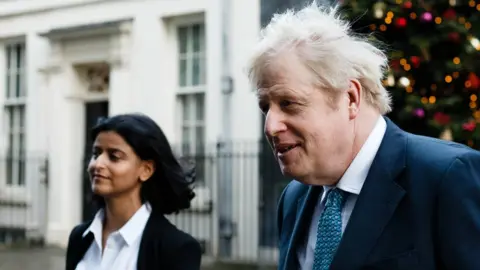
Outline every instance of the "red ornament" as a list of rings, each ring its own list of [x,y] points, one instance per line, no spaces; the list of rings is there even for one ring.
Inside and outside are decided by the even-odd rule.
[[[390,66],[393,70],[397,71],[400,70],[401,65],[400,64],[400,60],[396,59],[390,61]]]
[[[409,9],[412,8],[412,2],[410,1],[406,1],[403,5],[403,6],[405,9]]]
[[[465,123],[462,125],[463,130],[470,132],[473,132],[475,130],[476,126],[476,122],[474,121],[470,121]]]
[[[452,8],[447,9],[442,15],[444,19],[449,20],[455,20],[457,16],[456,11]]]
[[[434,115],[434,119],[437,123],[441,125],[445,125],[449,124],[451,119],[450,116],[442,112],[436,112]]]
[[[418,68],[419,67],[421,62],[421,58],[418,56],[411,56],[410,58],[410,62],[411,62],[414,68]]]
[[[469,73],[468,80],[470,83],[470,87],[468,88],[476,89],[480,88],[480,79],[475,73],[471,72],[472,73]]]
[[[395,24],[396,26],[400,28],[402,28],[406,27],[407,23],[407,20],[405,18],[401,17],[397,18],[396,17]]]
[[[458,43],[460,40],[460,34],[457,32],[450,32],[448,35],[448,39],[453,42]]]

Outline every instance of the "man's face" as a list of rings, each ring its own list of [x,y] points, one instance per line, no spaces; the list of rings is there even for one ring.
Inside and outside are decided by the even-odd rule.
[[[264,75],[265,80],[258,91],[259,105],[266,117],[264,131],[267,138],[270,143],[284,175],[294,178],[306,184],[314,184],[329,185],[334,184],[343,173],[350,162],[354,137],[354,131],[351,119],[350,99],[347,91],[338,94],[334,97],[327,90],[319,89],[313,86],[311,74],[306,67],[302,65],[296,57],[287,55],[279,58],[270,64]]]

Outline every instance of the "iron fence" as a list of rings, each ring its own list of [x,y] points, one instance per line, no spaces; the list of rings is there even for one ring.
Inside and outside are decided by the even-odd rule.
[[[48,163],[45,157],[34,156],[26,157],[20,156],[18,157],[4,157],[0,158],[0,245],[8,244],[6,245],[15,244],[21,242],[27,242],[31,244],[43,244],[46,231],[47,207]]]
[[[190,209],[167,217],[178,227],[196,237],[203,247],[204,255],[215,260],[247,262],[257,264],[274,264],[277,260],[277,222],[276,214],[278,198],[288,181],[281,173],[270,148],[265,142],[253,143],[220,144],[195,155],[179,155],[184,158],[193,160],[196,165],[198,178],[195,184],[196,196],[192,202]],[[22,241],[43,241],[46,231],[48,204],[48,162],[44,157],[31,157],[14,159],[4,158],[0,160],[0,244]],[[84,174],[83,203],[84,220],[89,218],[93,215],[91,200],[91,187],[88,176]],[[88,163],[85,157],[84,166]]]
[[[277,219],[276,214],[278,198],[289,180],[283,176],[269,146],[264,140],[258,143],[237,143],[216,145],[215,150],[203,154],[189,155],[182,157],[195,161],[200,180],[197,184],[195,190],[197,195],[193,202],[190,210],[170,217],[177,226],[197,237],[204,247],[205,255],[229,261],[251,262],[257,264],[275,264],[278,258],[277,243]]]

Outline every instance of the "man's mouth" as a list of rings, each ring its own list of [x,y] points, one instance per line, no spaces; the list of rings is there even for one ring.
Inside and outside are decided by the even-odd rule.
[[[285,145],[280,144],[282,145],[278,145],[274,148],[276,148],[277,153],[281,154],[285,154],[295,148],[301,145],[299,144],[283,144]]]

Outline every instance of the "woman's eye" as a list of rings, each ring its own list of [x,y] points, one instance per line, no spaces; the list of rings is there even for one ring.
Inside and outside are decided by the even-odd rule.
[[[93,151],[92,154],[92,158],[95,159],[100,155],[100,152],[98,151]]]
[[[112,161],[118,161],[119,160],[119,156],[118,158],[117,156],[113,154],[109,154],[109,159]]]

